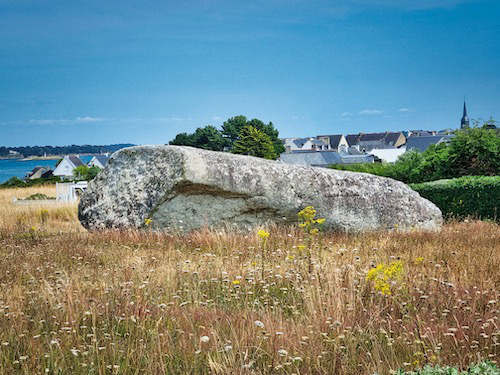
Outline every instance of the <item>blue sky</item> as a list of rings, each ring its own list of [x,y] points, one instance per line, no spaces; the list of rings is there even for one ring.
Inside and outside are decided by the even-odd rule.
[[[500,0],[247,0],[138,1],[66,0],[0,0],[0,145],[144,143],[166,143],[178,133],[209,124],[218,126],[228,117],[240,114],[274,123],[282,136],[294,136],[410,129],[440,129],[459,125],[463,97],[467,98],[471,118],[500,118]]]

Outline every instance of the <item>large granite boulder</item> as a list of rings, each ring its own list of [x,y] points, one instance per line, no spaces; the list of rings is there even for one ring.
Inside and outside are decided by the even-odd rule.
[[[441,212],[437,207],[401,182],[372,175],[320,168],[296,166],[258,158],[177,146],[139,146],[120,150],[111,157],[106,168],[90,183],[79,204],[79,218],[84,227],[94,230],[108,228],[139,228],[147,226],[156,229],[191,231],[207,226],[244,228],[272,223],[292,223],[297,221],[297,212],[310,204],[318,210],[318,217],[325,217],[325,228],[352,231],[388,229],[393,228],[407,229],[418,228],[435,230],[442,224]]]

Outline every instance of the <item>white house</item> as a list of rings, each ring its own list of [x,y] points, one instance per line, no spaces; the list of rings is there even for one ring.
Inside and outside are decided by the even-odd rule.
[[[392,163],[396,162],[399,157],[400,156],[406,152],[406,148],[407,147],[403,146],[402,147],[389,149],[378,149],[376,148],[369,151],[368,153],[373,155],[377,157],[383,161],[383,162],[387,162]]]
[[[327,147],[323,150],[334,151],[340,152],[338,151],[346,150],[349,146],[349,145],[344,135],[340,134],[337,134],[333,135],[322,135],[316,136],[317,140],[322,141],[326,146]]]
[[[88,164],[89,167],[97,167],[100,169],[104,169],[107,164],[108,160],[109,160],[109,156],[105,155],[97,155],[92,158]]]
[[[64,178],[72,178],[74,169],[79,166],[85,165],[77,156],[73,155],[67,155],[61,160],[55,169],[53,173],[54,176],[58,176]]]
[[[311,137],[309,138],[288,138],[284,139],[284,143],[285,147],[287,153],[298,151],[325,151],[330,149],[328,144],[321,140]]]

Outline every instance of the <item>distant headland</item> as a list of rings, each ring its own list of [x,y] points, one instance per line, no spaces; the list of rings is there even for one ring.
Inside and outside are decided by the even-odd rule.
[[[57,146],[32,146],[10,147],[0,146],[0,159],[11,159],[34,160],[55,160],[59,159],[65,155],[73,154],[84,155],[90,155],[112,153],[126,147],[134,146],[134,144],[112,144],[110,145],[79,145]]]

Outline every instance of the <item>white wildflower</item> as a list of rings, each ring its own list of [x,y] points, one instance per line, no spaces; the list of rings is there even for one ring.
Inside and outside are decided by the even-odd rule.
[[[284,349],[279,349],[278,352],[279,355],[283,357],[287,356],[288,354],[288,352]]]
[[[202,343],[206,343],[209,342],[210,338],[207,336],[202,336],[201,335],[200,340]]]

